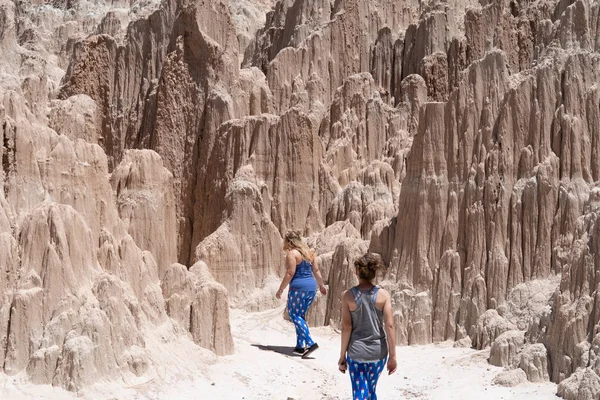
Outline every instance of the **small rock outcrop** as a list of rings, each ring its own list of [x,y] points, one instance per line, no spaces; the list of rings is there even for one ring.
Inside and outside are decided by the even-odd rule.
[[[492,383],[499,386],[512,387],[516,386],[527,381],[527,377],[525,372],[520,369],[515,369],[511,370],[507,370],[500,373],[493,379]]]
[[[195,342],[204,347],[213,351],[218,355],[232,354],[234,349],[231,333],[229,317],[229,305],[226,289],[214,280],[204,262],[198,262],[188,270],[185,266],[175,263],[167,271],[161,283],[163,294],[165,298],[166,309],[169,316],[190,332]]]

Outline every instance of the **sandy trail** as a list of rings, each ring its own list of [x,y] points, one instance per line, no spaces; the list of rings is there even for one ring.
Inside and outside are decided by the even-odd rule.
[[[186,400],[209,399],[283,399],[309,400],[316,399],[351,399],[351,388],[348,376],[337,372],[337,361],[339,349],[339,335],[328,327],[310,329],[319,346],[312,359],[304,360],[292,353],[295,340],[293,324],[282,319],[283,306],[276,309],[257,313],[232,311],[231,318],[236,350],[234,355],[222,357],[208,365],[199,363],[197,359],[207,355],[190,351],[188,361],[182,358],[172,359],[158,377],[144,379],[142,383],[125,388],[114,384],[97,385],[84,392],[75,394],[47,386],[36,386],[23,383],[23,377],[8,377],[0,374],[0,399],[36,399],[70,400],[75,399],[163,400],[170,399]],[[555,398],[556,385],[551,383],[536,384],[526,383],[514,388],[493,386],[490,382],[501,369],[485,362],[489,352],[462,348],[453,348],[451,342],[436,345],[399,347],[397,351],[399,366],[396,374],[389,376],[385,370],[378,384],[378,399],[461,400],[547,400]],[[165,352],[160,361],[168,364],[169,356]]]
[[[218,398],[229,399],[351,399],[351,390],[349,377],[336,371],[339,351],[339,335],[328,327],[310,329],[320,348],[313,355],[314,359],[304,360],[292,353],[295,340],[293,324],[282,319],[283,307],[273,310],[250,314],[234,311],[231,316],[237,354],[221,358],[218,363],[210,367],[207,376],[211,382],[211,388],[219,393]],[[466,400],[515,400],[519,399],[546,400],[555,398],[556,386],[551,383],[537,384],[527,383],[514,388],[494,387],[490,381],[503,369],[489,365],[486,360],[490,351],[476,351],[471,349],[453,348],[451,342],[437,345],[398,347],[397,352],[399,367],[397,372],[389,377],[385,371],[378,385],[378,395],[379,399]],[[160,399],[197,399],[197,392],[193,390],[184,395],[178,385],[163,392]],[[197,391],[204,391],[205,387],[198,384]]]

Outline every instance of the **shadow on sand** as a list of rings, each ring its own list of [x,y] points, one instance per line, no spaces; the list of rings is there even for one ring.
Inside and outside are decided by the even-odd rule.
[[[267,351],[271,351],[288,356],[295,357],[301,357],[301,355],[293,352],[294,348],[295,347],[283,346],[263,345],[257,344],[253,344],[251,345],[258,348],[261,350]]]

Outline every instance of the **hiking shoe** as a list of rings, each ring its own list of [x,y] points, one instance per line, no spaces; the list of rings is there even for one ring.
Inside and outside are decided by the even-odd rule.
[[[313,345],[306,349],[302,355],[303,360],[304,359],[307,358],[310,354],[319,348],[318,344],[316,343],[313,344]]]
[[[300,354],[300,355],[304,354],[308,347],[295,347],[293,351],[293,353]]]

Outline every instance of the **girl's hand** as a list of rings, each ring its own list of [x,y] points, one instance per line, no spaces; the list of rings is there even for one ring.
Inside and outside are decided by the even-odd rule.
[[[345,373],[347,369],[347,362],[344,356],[340,356],[339,360],[338,361],[338,369],[341,371],[339,372]]]
[[[282,290],[280,289],[276,292],[275,296],[277,299],[281,299]]]
[[[319,288],[320,291],[322,295],[326,295],[327,293],[327,288],[323,285],[322,284]]]
[[[394,373],[396,371],[397,367],[397,362],[395,357],[390,357],[388,360],[387,364],[388,374],[390,375]]]

